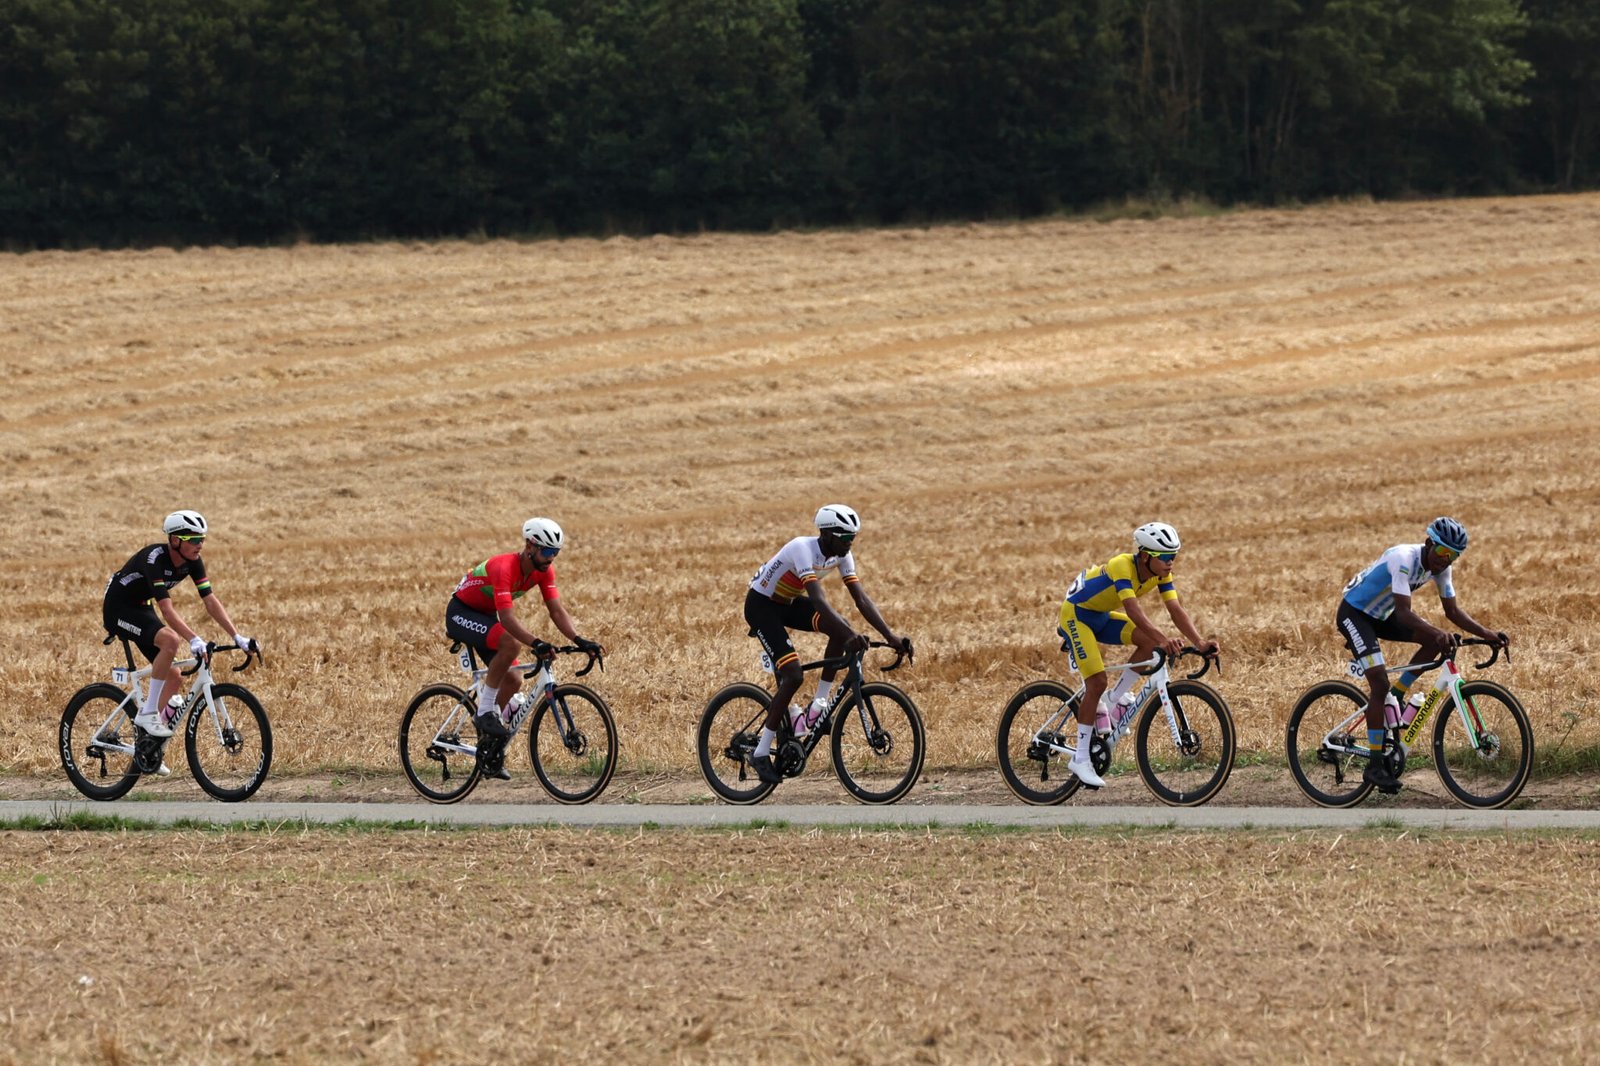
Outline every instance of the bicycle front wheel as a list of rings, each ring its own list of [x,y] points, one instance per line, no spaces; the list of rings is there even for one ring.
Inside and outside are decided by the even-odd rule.
[[[75,693],[62,713],[59,725],[58,750],[62,766],[73,785],[86,797],[99,801],[115,800],[130,791],[139,778],[131,749],[135,742],[135,729],[123,706],[127,693],[113,685],[100,683],[89,685]],[[116,750],[125,746],[129,751]]]
[[[1530,722],[1519,702],[1508,690],[1490,681],[1472,681],[1461,686],[1468,716],[1473,720],[1479,743],[1474,746],[1459,709],[1453,706],[1441,711],[1436,725],[1433,743],[1434,765],[1444,785],[1459,802],[1472,808],[1497,809],[1517,798],[1527,781],[1533,764],[1534,744]]]
[[[1373,788],[1362,779],[1366,760],[1352,752],[1365,745],[1365,711],[1368,697],[1348,681],[1336,680],[1315,684],[1302,695],[1292,712],[1287,727],[1286,744],[1289,767],[1296,784],[1318,805],[1334,808],[1351,807],[1364,799]]]
[[[185,733],[185,750],[192,773],[203,790],[218,800],[236,802],[247,799],[257,791],[267,776],[272,759],[272,737],[269,721],[258,699],[243,687],[231,684],[212,685],[210,706],[200,705],[190,714]]]
[[[611,779],[616,767],[618,745],[614,720],[610,710],[599,695],[581,684],[563,684],[554,689],[553,700],[544,700],[533,714],[529,734],[530,756],[537,777],[548,793],[559,802],[569,804],[587,803],[601,794]]]
[[[755,804],[771,794],[776,785],[764,783],[747,765],[746,757],[758,744],[771,696],[764,690],[750,683],[735,683],[715,694],[703,712],[697,731],[696,745],[701,772],[714,793],[727,802],[737,804]]]
[[[1153,794],[1168,805],[1189,806],[1203,804],[1219,792],[1229,777],[1235,758],[1235,733],[1231,715],[1222,696],[1208,686],[1192,680],[1178,680],[1167,685],[1174,719],[1170,725],[1158,696],[1151,697],[1137,727],[1135,751],[1140,772]]]
[[[425,688],[416,695],[404,713],[399,732],[399,754],[402,768],[414,788],[429,801],[442,804],[457,802],[470,793],[480,779],[481,765],[477,757],[478,739],[473,721],[475,708],[464,692],[452,685],[440,684]]]
[[[1054,749],[1075,742],[1076,732],[1075,708],[1067,706],[1073,695],[1063,684],[1050,680],[1028,683],[1013,696],[1002,713],[997,732],[997,750],[1002,777],[1014,794],[1029,804],[1050,805],[1061,803],[1078,789],[1081,781],[1067,769],[1068,755]]]
[[[925,730],[920,714],[909,695],[895,686],[880,681],[861,685],[859,704],[852,692],[839,705],[830,740],[835,773],[848,792],[863,803],[881,804],[895,802],[913,787],[921,770],[926,752]]]

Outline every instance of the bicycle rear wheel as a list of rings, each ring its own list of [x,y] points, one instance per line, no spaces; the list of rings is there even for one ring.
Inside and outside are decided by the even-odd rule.
[[[897,801],[913,787],[920,773],[926,752],[925,730],[920,714],[908,694],[895,686],[882,682],[862,684],[860,703],[852,692],[839,705],[831,735],[831,749],[835,772],[848,793],[864,803],[881,804]]]
[[[109,749],[107,745],[133,747],[135,740],[135,727],[122,705],[127,693],[105,682],[86,686],[73,695],[63,712],[59,723],[58,750],[62,766],[73,785],[88,798],[99,801],[115,800],[129,792],[139,778],[132,753]]]
[[[1458,801],[1473,808],[1496,809],[1509,803],[1518,796],[1528,780],[1533,763],[1534,745],[1530,721],[1517,699],[1504,687],[1489,681],[1474,681],[1463,684],[1462,692],[1476,721],[1480,744],[1475,749],[1458,709],[1453,706],[1439,712],[1433,743],[1434,764],[1443,784]]]
[[[1374,787],[1362,780],[1366,760],[1350,751],[1365,744],[1365,716],[1367,696],[1348,681],[1334,680],[1315,684],[1301,696],[1292,712],[1287,726],[1286,743],[1289,768],[1296,783],[1308,797],[1321,806],[1336,808],[1350,807],[1360,802]]]
[[[1067,769],[1068,755],[1054,749],[1075,742],[1076,731],[1075,707],[1068,707],[1074,694],[1057,681],[1043,680],[1024,685],[1009,701],[1000,718],[997,735],[997,749],[1002,777],[1012,792],[1025,802],[1036,805],[1058,804],[1074,793],[1082,782]]]
[[[1151,696],[1138,724],[1135,748],[1140,773],[1154,795],[1168,805],[1193,806],[1206,802],[1221,790],[1231,772],[1235,756],[1235,733],[1231,716],[1223,697],[1208,686],[1192,680],[1178,680],[1166,686],[1179,732],[1175,743],[1158,695]]]
[[[768,796],[777,785],[762,782],[744,759],[758,744],[771,695],[753,684],[737,683],[723,689],[713,696],[703,712],[698,728],[696,741],[699,765],[706,782],[721,799],[733,804],[754,804]]]
[[[480,779],[481,766],[477,756],[478,739],[473,722],[475,708],[462,690],[446,683],[425,688],[416,695],[404,713],[399,731],[399,754],[402,767],[413,787],[426,799],[440,804],[457,802],[470,793]]]
[[[272,736],[269,721],[258,699],[243,687],[232,684],[218,684],[211,687],[213,707],[197,706],[189,717],[185,734],[185,749],[191,771],[201,788],[216,799],[228,802],[242,801],[254,794],[266,778],[272,759]]]
[[[610,710],[598,694],[582,685],[564,683],[554,690],[554,701],[543,701],[533,714],[529,732],[530,756],[534,770],[541,784],[554,799],[567,804],[587,803],[600,795],[607,786],[616,768],[618,744],[614,720]]]

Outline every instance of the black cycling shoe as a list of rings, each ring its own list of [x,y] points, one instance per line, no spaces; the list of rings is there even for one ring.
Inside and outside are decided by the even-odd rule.
[[[476,713],[473,720],[475,728],[480,736],[504,739],[510,737],[511,733],[500,713],[496,710],[492,710]]]
[[[782,776],[775,766],[771,757],[767,756],[758,757],[751,755],[747,760],[749,766],[753,769],[760,781],[766,784],[777,784],[782,782]]]
[[[512,776],[505,768],[502,762],[497,761],[493,763],[484,762],[482,769],[482,776],[504,781],[512,780]]]
[[[1380,792],[1391,795],[1399,793],[1402,787],[1399,780],[1390,773],[1386,765],[1377,761],[1369,761],[1363,772],[1363,781],[1376,787]]]

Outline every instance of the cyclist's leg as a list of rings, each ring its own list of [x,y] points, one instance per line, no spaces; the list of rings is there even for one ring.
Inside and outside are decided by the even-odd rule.
[[[1364,779],[1386,792],[1398,791],[1399,785],[1378,756],[1382,751],[1386,726],[1384,705],[1389,686],[1387,668],[1379,638],[1381,631],[1393,632],[1394,627],[1384,627],[1382,622],[1355,608],[1341,598],[1336,617],[1336,625],[1354,661],[1362,667],[1369,691],[1365,715],[1367,730],[1367,747],[1371,756],[1363,772]]]
[[[798,690],[803,679],[799,656],[788,637],[788,630],[814,631],[816,617],[807,605],[802,607],[793,603],[781,605],[752,588],[747,594],[744,615],[751,634],[757,638],[772,665],[776,688],[768,707],[760,740],[752,756],[757,759],[769,755],[789,702]]]
[[[1117,642],[1124,645],[1132,644],[1133,652],[1129,661],[1143,661],[1152,655],[1157,644],[1145,634],[1138,630],[1123,611],[1109,612],[1110,618],[1121,624],[1121,629],[1117,636]],[[1137,687],[1142,677],[1133,670],[1123,670],[1107,696],[1108,710]]]
[[[1105,669],[1096,632],[1096,616],[1104,617],[1104,613],[1083,611],[1069,601],[1062,606],[1058,630],[1063,637],[1064,647],[1074,658],[1084,685],[1084,695],[1076,710],[1077,724],[1074,754],[1067,768],[1086,785],[1093,788],[1103,787],[1105,783],[1093,769],[1090,753],[1092,743],[1096,709],[1106,687]]]
[[[153,608],[146,604],[116,607],[108,603],[103,606],[103,624],[108,631],[131,642],[152,665],[152,673],[148,691],[140,713],[148,716],[157,713],[170,691],[178,691],[179,684],[169,684],[174,678],[173,664],[180,648],[186,646],[184,641],[162,621]]]
[[[476,713],[484,714],[501,708],[520,685],[521,679],[511,668],[521,647],[505,630],[494,615],[467,606],[452,598],[446,613],[445,632],[453,640],[460,641],[472,647],[487,666],[487,672],[480,690]]]

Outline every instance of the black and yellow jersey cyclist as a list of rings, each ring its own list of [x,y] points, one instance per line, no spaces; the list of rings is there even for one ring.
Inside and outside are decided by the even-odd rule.
[[[1220,649],[1216,640],[1201,637],[1180,601],[1171,575],[1181,543],[1174,527],[1151,521],[1134,532],[1134,551],[1115,556],[1104,564],[1090,567],[1079,573],[1067,592],[1060,609],[1058,631],[1084,683],[1084,696],[1077,711],[1078,727],[1076,754],[1067,766],[1087,787],[1102,788],[1105,781],[1094,771],[1089,755],[1095,720],[1103,695],[1109,707],[1133,690],[1140,678],[1133,670],[1124,670],[1108,697],[1101,644],[1134,646],[1133,660],[1146,659],[1157,647],[1174,656],[1183,649],[1184,641],[1167,635],[1151,621],[1137,602],[1139,597],[1156,588],[1173,623],[1192,645],[1213,654]]]

